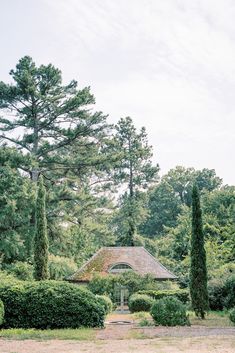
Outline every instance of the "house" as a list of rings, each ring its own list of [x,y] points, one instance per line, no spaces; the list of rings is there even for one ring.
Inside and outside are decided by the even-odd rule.
[[[103,247],[96,253],[76,272],[68,278],[69,281],[80,284],[85,284],[92,280],[94,275],[106,276],[110,274],[114,275],[122,273],[126,271],[133,271],[138,274],[143,276],[147,274],[151,274],[155,280],[161,281],[168,280],[172,280],[176,279],[176,276],[168,270],[156,259],[143,247],[137,247]],[[126,307],[128,296],[128,289],[121,287],[117,294],[117,305],[122,308]]]

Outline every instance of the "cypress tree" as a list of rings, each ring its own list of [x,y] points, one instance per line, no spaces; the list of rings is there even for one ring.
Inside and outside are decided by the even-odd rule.
[[[191,256],[190,279],[190,291],[192,303],[192,307],[198,317],[205,318],[205,314],[208,309],[207,275],[206,258],[206,254],[204,246],[204,239],[202,223],[202,213],[200,203],[200,197],[198,187],[194,184],[192,192],[192,225],[191,248]]]
[[[38,190],[36,204],[36,219],[35,228],[34,251],[34,274],[36,280],[44,280],[48,278],[48,242],[47,231],[46,210],[45,201],[46,193],[45,188],[43,182],[43,178],[41,175],[38,182]]]

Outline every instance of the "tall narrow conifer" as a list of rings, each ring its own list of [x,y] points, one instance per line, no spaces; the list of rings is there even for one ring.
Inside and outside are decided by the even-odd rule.
[[[200,197],[198,189],[194,184],[192,192],[192,224],[191,247],[191,257],[190,280],[190,291],[192,303],[192,307],[195,312],[195,314],[203,319],[205,318],[205,314],[208,309],[208,302],[207,279],[206,254],[204,246],[204,239],[202,223],[202,213],[200,203]]]
[[[36,204],[36,221],[35,228],[34,251],[34,262],[35,280],[44,280],[48,278],[48,244],[47,229],[46,210],[45,201],[46,193],[45,188],[43,182],[43,178],[41,175],[38,182],[38,190]]]

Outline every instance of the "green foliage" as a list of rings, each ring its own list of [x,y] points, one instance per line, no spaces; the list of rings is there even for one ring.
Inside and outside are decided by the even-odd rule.
[[[82,327],[78,329],[72,329],[68,328],[64,329],[45,329],[41,330],[32,328],[32,329],[17,328],[7,329],[1,329],[1,338],[16,340],[36,340],[40,341],[45,340],[65,340],[88,341],[94,341],[96,338],[96,331],[92,328],[86,328]]]
[[[146,131],[143,126],[138,134],[131,117],[121,118],[116,126],[115,145],[115,149],[121,153],[121,159],[116,163],[113,177],[116,184],[128,189],[120,200],[121,212],[123,216],[119,215],[122,219],[121,223],[117,224],[118,245],[133,246],[135,241],[133,239],[136,232],[136,228],[138,224],[138,219],[142,211],[143,207],[140,207],[139,196],[138,190],[142,189],[146,189],[150,183],[156,181],[159,166],[153,166],[151,161],[152,155],[152,148],[148,144]],[[123,230],[120,226],[122,226],[122,222],[126,222]]]
[[[10,151],[10,149],[2,146],[0,149],[0,211],[0,231],[1,235],[0,250],[0,257],[4,263],[8,263],[8,264],[17,259],[23,261],[30,257],[31,252],[33,229],[30,223],[30,217],[31,213],[34,208],[33,202],[34,198],[34,188],[30,184],[29,180],[21,175],[20,171],[15,168],[15,163],[17,167],[17,162],[13,162],[22,156],[16,151]]]
[[[149,296],[155,299],[156,300],[167,297],[175,297],[183,303],[185,304],[189,302],[189,290],[179,289],[177,290],[157,290],[159,291],[151,290],[142,290],[137,293],[142,294],[144,294]]]
[[[224,286],[224,295],[225,293],[224,305],[227,309],[235,307],[235,275],[233,275],[227,279]]]
[[[103,277],[98,275],[93,277],[93,278],[88,284],[88,289],[92,291],[94,294],[103,295],[108,295],[112,299],[113,303],[115,299],[115,292],[118,285],[125,286],[128,290],[130,295],[140,290],[149,289],[157,289],[162,285],[157,283],[152,277],[148,275],[144,276],[140,276],[134,272],[128,271],[122,274],[118,275],[110,275]]]
[[[177,299],[178,298],[171,297],[167,297],[159,300],[154,303],[151,310],[151,314],[153,318],[156,325],[171,326],[178,326],[176,325],[182,326],[189,325],[189,321],[187,316],[186,313],[186,309],[182,302]]]
[[[35,280],[44,280],[49,277],[48,268],[48,255],[49,257],[48,248],[47,225],[45,200],[46,194],[42,176],[40,176],[38,186],[38,191],[36,203],[36,221],[35,228],[34,251],[34,260],[35,268],[34,266],[35,276]]]
[[[92,112],[88,107],[95,103],[95,98],[90,92],[89,86],[79,90],[75,79],[67,85],[63,87],[61,71],[56,68],[52,65],[42,65],[38,67],[28,55],[20,59],[15,69],[10,72],[13,83],[8,85],[0,81],[0,109],[3,109],[6,117],[10,114],[15,119],[0,118],[0,128],[3,133],[0,137],[7,142],[9,141],[17,147],[25,152],[32,158],[33,162],[26,170],[29,173],[32,180],[36,181],[41,170],[48,170],[49,176],[51,167],[67,167],[67,171],[74,167],[74,164],[68,164],[67,156],[63,154],[65,146],[71,148],[70,153],[74,152],[74,146],[80,152],[74,158],[81,162],[75,167],[77,168],[86,161],[91,165],[88,155],[84,156],[84,150],[91,152],[96,147],[96,143],[106,126],[105,121],[105,116],[100,112]],[[14,133],[20,126],[24,132],[18,139],[14,138]],[[87,144],[87,138],[94,141]]]
[[[50,256],[49,254],[49,259],[48,266],[50,279],[55,280],[60,280],[64,279],[73,273],[77,270],[77,266],[75,262],[73,260],[66,257],[60,256],[56,256],[51,254]]]
[[[143,319],[141,319],[138,324],[138,326],[143,327],[152,327],[153,325],[153,323],[149,320],[145,318]]]
[[[229,314],[229,317],[232,323],[233,322],[235,325],[235,308],[231,310]]]
[[[17,279],[12,273],[8,273],[7,271],[0,270],[0,285],[7,284],[7,283],[11,284],[18,283],[21,281]]]
[[[190,293],[191,297],[192,307],[196,315],[204,319],[205,315],[205,311],[209,309],[208,302],[207,279],[206,254],[204,247],[204,238],[202,226],[202,214],[200,204],[200,198],[198,189],[196,185],[194,185],[192,193],[192,225],[191,248],[191,255],[190,278]]]
[[[4,321],[4,316],[5,312],[4,309],[4,305],[2,301],[0,299],[0,326],[2,326]]]
[[[170,227],[174,228],[177,224],[177,219],[181,211],[181,206],[190,206],[192,201],[191,197],[193,184],[196,183],[203,195],[206,191],[210,192],[220,187],[222,180],[216,174],[214,170],[207,169],[197,170],[193,168],[185,168],[181,166],[177,166],[176,168],[170,170],[167,174],[163,176],[159,184],[155,188],[150,191],[148,204],[149,214],[146,220],[139,228],[141,233],[151,237],[159,237],[159,234],[165,234],[165,227]]]
[[[209,306],[211,310],[223,310],[224,304],[225,295],[224,290],[224,282],[221,280],[216,278],[208,282],[208,290],[209,302]]]
[[[146,311],[144,312],[149,312],[154,302],[154,299],[149,296],[145,294],[134,294],[130,296],[128,300],[128,306],[131,313],[137,312],[141,312]]]
[[[104,308],[105,310],[106,315],[112,312],[113,308],[113,304],[112,301],[108,296],[104,295],[96,295],[96,297]]]
[[[60,71],[51,64],[38,66],[33,62],[32,58],[25,56],[18,63],[15,69],[10,72],[12,80],[11,85],[0,81],[0,108],[2,112],[0,120],[0,167],[4,167],[5,177],[0,180],[0,208],[5,212],[0,212],[1,236],[0,255],[5,263],[10,263],[16,260],[25,261],[32,261],[33,250],[32,245],[34,229],[34,191],[39,175],[44,174],[47,191],[47,202],[48,236],[52,253],[56,255],[64,255],[75,258],[73,252],[79,253],[76,248],[76,238],[72,244],[68,236],[71,226],[75,229],[75,233],[87,238],[91,235],[91,249],[86,250],[89,254],[105,243],[109,243],[112,233],[108,227],[107,215],[108,202],[104,202],[105,197],[100,195],[108,185],[104,180],[108,179],[107,172],[112,169],[113,161],[117,159],[114,152],[111,156],[107,149],[112,139],[109,127],[106,123],[106,117],[100,112],[96,112],[90,107],[96,102],[88,87],[79,89],[77,82],[73,80],[67,85],[62,85],[62,76]],[[82,253],[77,262],[83,261],[87,255]]]
[[[213,310],[223,310],[224,308],[229,309],[234,307],[235,305],[235,275],[226,276],[225,272],[223,278],[215,278],[209,281],[208,284],[209,301],[210,309]]]
[[[92,293],[84,289],[69,283],[50,281],[42,281],[38,282],[24,282],[11,285],[9,284],[0,286],[0,297],[4,304],[5,308],[5,318],[4,327],[41,328],[39,329],[54,328],[68,328],[89,327],[102,327],[105,313],[104,308]]]
[[[9,265],[7,265],[4,267],[7,272],[13,275],[17,278],[21,280],[33,280],[33,267],[31,264],[24,262],[16,261],[16,262]]]

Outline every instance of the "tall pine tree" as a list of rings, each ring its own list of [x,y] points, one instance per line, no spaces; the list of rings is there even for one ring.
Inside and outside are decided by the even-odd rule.
[[[194,184],[192,192],[192,225],[191,248],[191,256],[190,279],[190,291],[192,303],[192,307],[198,317],[205,318],[205,314],[208,309],[208,302],[207,279],[206,252],[204,246],[204,239],[202,223],[202,213],[200,203],[200,197],[198,187]]]
[[[150,184],[156,181],[158,177],[159,165],[152,165],[152,147],[148,143],[147,134],[144,127],[142,127],[139,133],[133,124],[133,120],[129,117],[119,119],[116,129],[115,141],[116,145],[116,153],[119,152],[121,156],[120,160],[116,164],[113,178],[115,183],[123,188],[124,194],[121,198],[120,197],[122,210],[125,215],[124,220],[126,224],[126,228],[124,233],[118,235],[118,244],[126,246],[134,246],[134,238],[137,226],[137,219],[140,212],[139,201],[140,192],[148,188]]]
[[[38,191],[36,203],[36,221],[35,228],[34,251],[35,276],[35,280],[44,280],[48,278],[48,244],[47,229],[46,210],[45,201],[46,193],[45,188],[43,182],[43,177],[40,175],[38,183]]]

